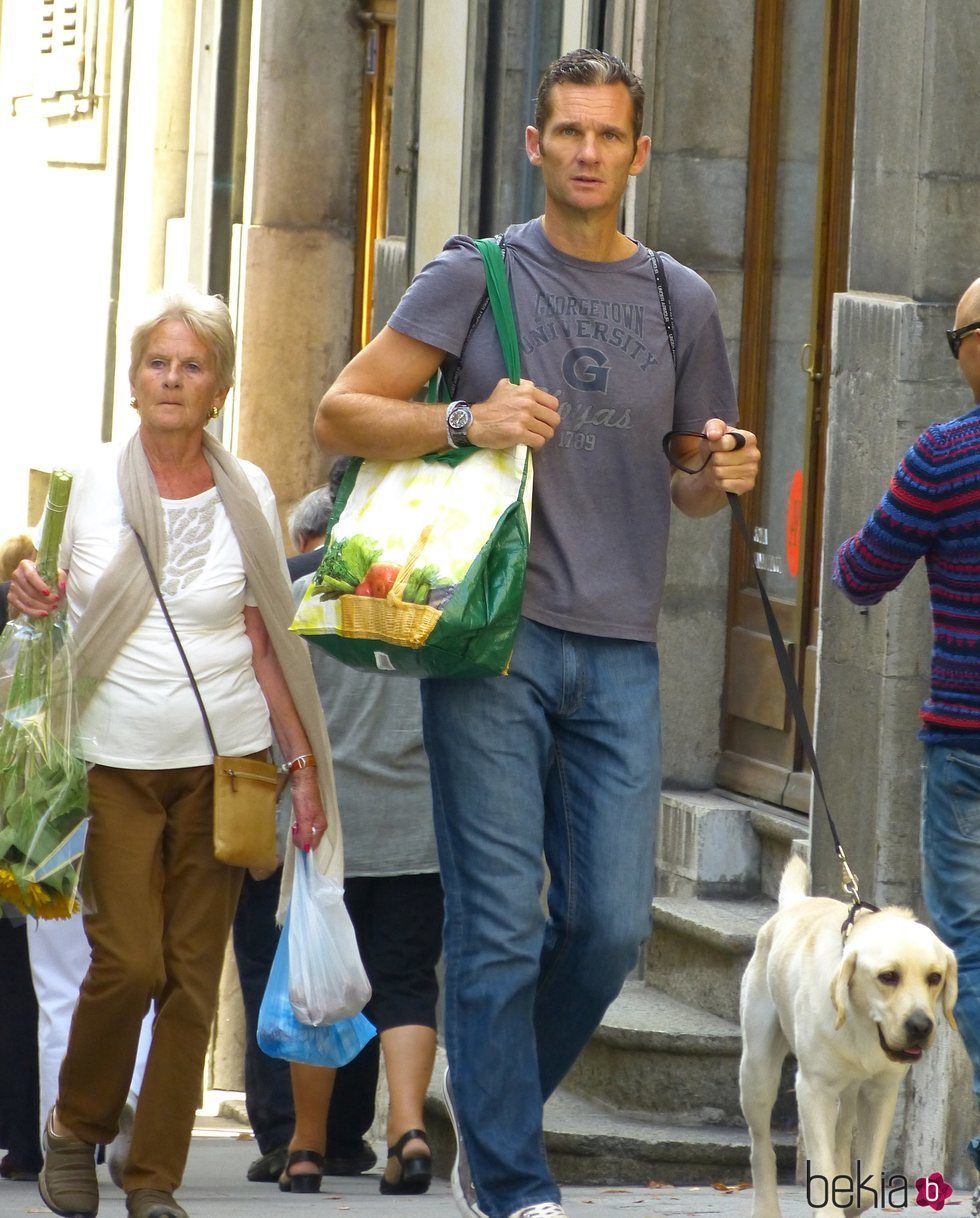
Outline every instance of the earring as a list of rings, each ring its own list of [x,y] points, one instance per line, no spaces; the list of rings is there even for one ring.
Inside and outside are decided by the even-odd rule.
[[[132,396],[130,400],[130,405],[133,409],[138,410],[139,406],[136,396]]]
[[[208,414],[211,419],[216,419],[220,412],[220,406],[213,406]]]

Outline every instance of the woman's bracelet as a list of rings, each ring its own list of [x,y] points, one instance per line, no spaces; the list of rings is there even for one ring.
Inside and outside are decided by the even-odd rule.
[[[317,764],[315,756],[311,754],[304,754],[298,756],[291,761],[284,763],[280,766],[280,772],[284,774],[289,775],[299,770],[311,768],[316,768]]]

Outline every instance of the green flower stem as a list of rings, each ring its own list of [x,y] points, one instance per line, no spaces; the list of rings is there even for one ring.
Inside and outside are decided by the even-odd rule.
[[[64,603],[42,618],[18,618],[7,625],[0,639],[0,701],[0,873],[5,867],[20,887],[24,911],[42,916],[65,916],[70,910],[78,879],[77,863],[69,862],[38,881],[38,870],[72,835],[87,815],[86,766],[71,752],[71,671]],[[51,476],[37,563],[40,575],[53,588],[57,585],[59,555],[72,476],[58,469]],[[52,904],[52,895],[62,899]]]
[[[55,469],[50,477],[41,541],[38,552],[37,563],[38,570],[45,582],[51,585],[57,583],[58,560],[66,513],[70,495],[72,478],[65,470]]]

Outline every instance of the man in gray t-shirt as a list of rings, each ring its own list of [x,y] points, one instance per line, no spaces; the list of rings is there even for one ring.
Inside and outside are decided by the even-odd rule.
[[[506,229],[504,243],[524,374],[557,400],[558,421],[553,438],[533,454],[534,496],[524,613],[538,623],[584,633],[654,642],[663,584],[670,503],[669,469],[662,452],[662,437],[671,429],[699,432],[707,417],[736,420],[734,392],[714,295],[702,277],[667,256],[663,258],[679,340],[678,360],[684,374],[676,378],[657,294],[651,252],[630,242],[628,256],[608,262],[587,261],[550,244],[541,218]],[[394,331],[457,356],[461,350],[474,309],[484,291],[484,263],[472,240],[456,236],[417,277],[388,321]],[[500,345],[489,308],[468,340],[456,388],[460,399],[477,404],[491,395],[503,369]]]
[[[533,452],[534,481],[528,573],[521,620],[508,677],[422,681],[423,717],[445,901],[445,1036],[452,1081],[447,1097],[460,1145],[452,1183],[461,1213],[492,1218],[560,1218],[564,1213],[543,1152],[542,1107],[591,1035],[631,969],[648,930],[661,767],[656,622],[662,596],[670,502],[690,516],[708,516],[754,485],[759,459],[755,435],[734,429],[737,411],[714,295],[699,275],[667,257],[663,261],[677,331],[674,369],[650,253],[617,229],[622,193],[647,162],[651,141],[641,134],[643,86],[619,59],[596,51],[576,51],[551,64],[538,91],[535,123],[526,133],[527,156],[544,174],[545,214],[503,234],[525,379],[509,384],[489,312],[469,331],[485,289],[482,260],[469,238],[457,236],[417,277],[382,332],[343,371],[320,404],[315,427],[322,448],[393,460],[466,443],[498,450],[525,443]],[[436,368],[460,362],[456,401],[446,409],[411,400]],[[695,474],[671,471],[660,448],[665,433],[692,432],[674,452]],[[540,911],[543,859],[548,866],[547,918]]]

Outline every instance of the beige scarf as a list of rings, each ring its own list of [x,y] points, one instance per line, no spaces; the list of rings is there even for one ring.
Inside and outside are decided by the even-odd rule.
[[[289,631],[295,608],[275,541],[251,484],[234,456],[205,430],[202,445],[219,494],[241,550],[248,587],[257,604],[318,765],[317,775],[329,828],[314,854],[320,870],[343,882],[343,856],[340,823],[328,737],[306,641]],[[80,711],[111,666],[123,642],[143,620],[155,599],[133,532],[129,530],[95,588],[90,603],[74,631],[75,679]],[[162,570],[166,548],[164,516],[158,490],[138,432],[121,452],[117,471],[126,521],[142,536],[155,571]],[[286,854],[278,920],[283,919],[291,890],[295,851],[289,843]]]

